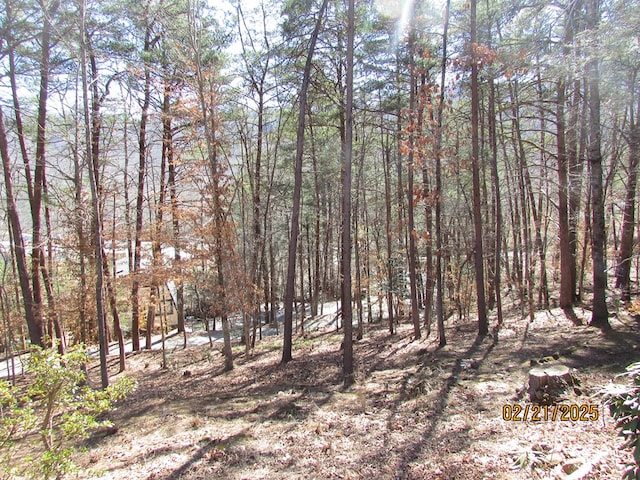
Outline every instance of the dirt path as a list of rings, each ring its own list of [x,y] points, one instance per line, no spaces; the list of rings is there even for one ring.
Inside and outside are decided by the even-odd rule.
[[[139,379],[139,389],[111,416],[120,429],[113,436],[94,435],[80,461],[85,468],[79,478],[200,479],[399,479],[554,479],[569,478],[596,479],[619,478],[627,453],[616,450],[620,443],[613,428],[613,422],[595,393],[630,362],[640,360],[638,349],[640,335],[637,323],[629,318],[611,320],[616,332],[607,336],[592,328],[574,325],[560,310],[538,313],[534,322],[508,319],[498,335],[477,340],[474,324],[451,322],[447,330],[449,345],[436,351],[437,338],[412,341],[410,325],[400,326],[398,334],[390,337],[382,325],[370,325],[364,340],[356,344],[357,385],[346,392],[341,387],[341,337],[330,330],[295,340],[293,362],[280,366],[280,340],[271,338],[262,342],[253,357],[245,359],[239,346],[235,371],[223,374],[221,353],[204,346],[175,351],[169,355],[170,370],[160,370],[160,352],[146,352],[130,357],[130,373]],[[503,405],[527,405],[526,395],[518,395],[526,381],[531,362],[555,357],[575,370],[581,385],[567,392],[561,403],[568,405],[597,405],[598,421],[503,421]],[[573,322],[586,314],[577,311]]]

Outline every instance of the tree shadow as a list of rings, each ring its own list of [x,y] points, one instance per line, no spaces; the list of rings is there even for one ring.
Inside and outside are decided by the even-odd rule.
[[[403,446],[396,472],[397,478],[404,478],[411,463],[418,459],[422,454],[427,444],[432,438],[438,425],[442,419],[452,390],[459,382],[462,372],[468,369],[468,360],[477,356],[484,344],[488,344],[474,368],[478,368],[498,342],[496,334],[484,336],[476,336],[471,346],[463,352],[452,352],[452,355],[447,355],[452,362],[450,373],[445,377],[439,390],[433,395],[436,401],[430,410],[429,422],[421,433],[418,439]],[[386,421],[387,426],[384,436],[383,446],[389,444],[394,419],[400,412],[402,407],[412,396],[411,380],[419,377],[428,366],[428,361],[423,361],[415,372],[404,377],[400,394],[394,402]],[[376,461],[380,462],[381,458],[386,459],[389,464],[394,458],[389,456],[396,453],[386,449],[374,451],[360,458],[363,463]],[[443,350],[436,346],[437,358],[438,362],[443,362]],[[427,356],[427,360],[433,357]]]
[[[166,480],[178,480],[200,461],[204,459],[212,452],[219,450],[221,451],[231,445],[247,437],[247,431],[246,429],[236,434],[222,439],[209,439],[205,440],[195,453],[185,462],[166,476]]]
[[[638,332],[631,331],[619,332],[600,332],[595,329],[583,325],[580,330],[568,330],[569,335],[580,335],[576,342],[582,346],[576,351],[570,347],[576,339],[571,337],[571,341],[561,336],[555,337],[553,342],[543,341],[556,326],[552,324],[539,330],[531,329],[529,341],[531,344],[516,353],[512,347],[517,340],[517,336],[500,342],[500,331],[496,328],[487,337],[476,337],[473,342],[466,350],[448,353],[448,358],[453,361],[447,377],[443,378],[440,388],[432,392],[430,396],[435,401],[429,405],[427,421],[421,429],[418,436],[403,444],[400,450],[393,452],[378,449],[360,458],[363,463],[382,458],[378,463],[394,464],[396,478],[406,478],[412,475],[411,466],[421,458],[431,442],[438,441],[435,437],[438,427],[447,416],[445,411],[455,387],[459,385],[461,379],[472,380],[488,359],[498,344],[505,344],[498,355],[501,363],[505,364],[503,356],[507,355],[513,366],[513,371],[518,372],[528,358],[539,358],[554,352],[558,352],[567,357],[563,359],[570,367],[584,369],[585,375],[590,368],[613,373],[620,370],[630,358],[637,355],[640,336]],[[387,445],[392,443],[391,430],[394,417],[401,413],[401,406],[410,399],[410,377],[418,377],[428,363],[424,362],[414,373],[404,378],[401,392],[387,418],[387,426],[382,444]],[[469,444],[465,435],[457,436],[450,431],[437,436],[444,441],[452,435],[454,441]],[[447,357],[441,349],[436,349],[430,358],[438,364],[445,362]],[[473,359],[476,365],[472,369],[468,369],[468,359]],[[592,339],[593,345],[588,342],[581,344],[580,338]],[[456,445],[457,450],[465,449],[464,445]],[[505,392],[498,394],[504,398]],[[572,321],[573,326],[580,325]],[[446,451],[453,451],[448,446]]]
[[[275,359],[267,364],[260,365],[260,373],[253,378],[235,379],[237,372],[233,371],[224,376],[201,373],[169,383],[164,379],[173,372],[154,371],[147,374],[147,392],[142,400],[138,397],[125,400],[116,414],[116,423],[123,429],[131,420],[145,416],[159,415],[159,408],[168,408],[170,412],[179,412],[182,418],[193,416],[193,420],[207,425],[244,419],[250,424],[237,433],[226,437],[202,440],[195,450],[180,443],[166,445],[147,454],[155,456],[177,454],[188,455],[187,459],[169,473],[163,474],[161,478],[176,479],[189,476],[192,470],[197,470],[201,462],[215,462],[218,466],[233,468],[233,463],[242,461],[234,454],[264,456],[264,452],[253,451],[251,446],[243,446],[241,451],[229,450],[237,443],[246,438],[251,438],[251,429],[260,424],[275,422],[294,428],[331,400],[334,394],[340,390],[343,382],[337,360],[341,353],[336,350],[328,352],[302,353],[284,366]],[[141,462],[140,455],[126,459],[123,463],[109,468],[113,471],[122,471]],[[105,436],[93,439],[87,446],[93,448],[106,441]]]

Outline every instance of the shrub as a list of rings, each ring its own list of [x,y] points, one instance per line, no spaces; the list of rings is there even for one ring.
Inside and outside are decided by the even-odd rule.
[[[87,385],[85,366],[90,360],[84,348],[75,348],[62,355],[51,349],[33,348],[26,368],[33,376],[24,394],[16,387],[0,380],[0,451],[4,472],[7,476],[18,475],[41,479],[60,478],[75,468],[72,458],[79,440],[86,438],[96,428],[111,426],[109,421],[101,419],[101,415],[112,409],[115,402],[125,397],[135,386],[133,379],[124,377],[103,390],[96,390]],[[17,445],[22,440],[29,442],[30,450],[39,452],[21,462],[21,466],[9,461]],[[40,443],[42,448],[37,450],[35,443]]]
[[[640,361],[628,366],[625,372],[617,376],[628,377],[628,384],[611,384],[603,389],[603,396],[613,418],[617,421],[616,426],[620,436],[624,437],[624,442],[620,449],[632,450],[634,463],[628,464],[622,479],[640,479]]]

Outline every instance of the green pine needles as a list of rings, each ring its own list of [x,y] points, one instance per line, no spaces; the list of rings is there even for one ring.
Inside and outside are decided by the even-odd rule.
[[[626,371],[618,376],[629,377],[629,384],[611,384],[603,389],[603,396],[613,418],[617,421],[616,426],[620,434],[625,440],[620,449],[632,450],[634,463],[629,463],[622,479],[640,479],[640,361],[627,366]]]
[[[26,389],[11,385],[5,381],[0,381],[0,466],[0,478],[19,478],[58,479],[75,469],[72,457],[78,447],[79,441],[88,437],[94,429],[111,426],[110,422],[100,417],[114,408],[114,402],[122,399],[133,390],[136,381],[125,376],[103,390],[96,390],[87,385],[85,367],[89,361],[88,353],[81,347],[76,347],[61,355],[54,349],[33,348],[26,367],[31,377]]]

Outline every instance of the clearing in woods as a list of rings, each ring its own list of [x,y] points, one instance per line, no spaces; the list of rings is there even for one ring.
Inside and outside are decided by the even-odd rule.
[[[631,455],[618,449],[621,443],[607,410],[596,392],[638,357],[639,324],[633,317],[621,313],[611,320],[614,331],[606,335],[591,327],[574,325],[580,320],[586,325],[590,312],[577,309],[571,319],[559,309],[539,312],[532,323],[515,316],[506,319],[498,334],[477,339],[475,323],[450,320],[447,331],[449,344],[438,351],[436,336],[412,342],[412,327],[406,323],[391,337],[383,324],[368,324],[365,338],[355,344],[358,384],[346,391],[342,388],[340,347],[342,334],[324,330],[295,340],[293,362],[280,365],[281,341],[275,337],[259,343],[252,357],[245,358],[242,347],[236,347],[236,369],[224,374],[222,354],[204,345],[170,352],[168,370],[161,370],[161,352],[147,351],[130,356],[127,374],[137,377],[140,387],[109,416],[118,427],[116,434],[96,433],[85,445],[88,449],[77,459],[82,467],[78,478],[123,479],[334,479],[618,479]],[[558,361],[573,369],[580,384],[567,390],[559,402],[569,405],[597,405],[599,419],[584,421],[504,421],[503,406],[530,402],[524,389],[532,361]],[[97,367],[90,374],[97,378]]]

